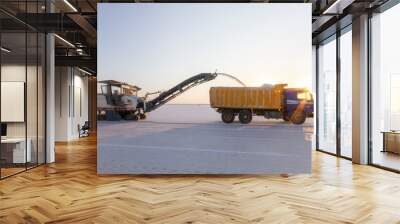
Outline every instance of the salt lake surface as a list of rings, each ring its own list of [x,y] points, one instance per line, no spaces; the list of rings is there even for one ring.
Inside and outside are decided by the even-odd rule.
[[[304,125],[295,125],[279,120],[268,120],[262,117],[253,117],[253,121],[249,124],[240,124],[237,120],[231,124],[226,124],[221,121],[220,114],[206,105],[177,105],[167,104],[148,114],[147,119],[138,121],[98,121],[98,173],[103,174],[257,174],[280,173],[309,173],[311,168],[311,137],[313,125],[313,119],[308,119]]]

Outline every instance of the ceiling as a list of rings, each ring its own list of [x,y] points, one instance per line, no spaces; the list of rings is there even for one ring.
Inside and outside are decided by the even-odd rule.
[[[97,40],[97,3],[135,3],[142,2],[171,3],[198,2],[207,3],[211,2],[216,3],[230,3],[234,2],[239,3],[247,2],[260,3],[312,3],[312,27],[313,43],[316,43],[336,32],[338,25],[343,26],[350,24],[353,16],[377,7],[389,0],[255,0],[251,1],[239,0],[220,0],[216,1],[208,0],[197,0],[193,1],[181,0],[171,0],[167,1],[159,0],[56,0],[48,0],[47,8],[45,0],[34,1],[2,0],[0,3],[0,21],[3,32],[17,32],[26,28],[42,32],[54,32],[58,35],[55,39],[56,47],[56,65],[64,65],[79,66],[86,69],[96,74]],[[53,13],[48,13],[51,7]],[[15,41],[20,40],[16,37]]]

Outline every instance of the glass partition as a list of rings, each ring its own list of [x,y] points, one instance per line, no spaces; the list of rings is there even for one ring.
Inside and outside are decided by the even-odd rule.
[[[38,90],[37,86],[38,82],[38,65],[37,67],[38,59],[38,47],[37,49],[38,36],[36,32],[28,32],[27,35],[27,89],[26,100],[27,108],[26,106],[27,114],[27,141],[28,143],[27,150],[30,151],[30,159],[27,164],[28,169],[29,168],[37,165],[37,161],[38,153],[37,155],[38,143],[37,139],[38,125],[38,110],[38,99]]]
[[[0,64],[0,83],[1,92],[0,103],[1,138],[0,151],[0,178],[4,178],[36,166],[45,163],[45,70],[45,35],[31,27],[24,24],[0,12],[0,45],[1,49]],[[14,8],[19,13],[29,12],[30,13],[43,12],[44,1],[32,1],[28,2],[24,1],[9,1],[0,3],[2,7]],[[2,22],[7,19],[7,23]]]
[[[26,60],[27,56],[26,47],[26,32],[14,33],[1,33],[1,45],[2,49],[1,56],[1,116],[2,131],[1,148],[1,162],[2,160],[1,172],[2,178],[26,170],[26,162],[30,162],[31,151],[27,150],[27,145],[29,147],[29,143],[27,144],[26,134],[27,132],[25,103],[26,95],[26,79],[27,71]]]

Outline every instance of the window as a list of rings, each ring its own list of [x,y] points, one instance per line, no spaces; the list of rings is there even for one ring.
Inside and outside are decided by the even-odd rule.
[[[400,95],[400,65],[399,61],[400,43],[400,33],[397,28],[400,21],[400,5],[397,5],[384,12],[373,16],[371,20],[372,44],[372,62],[371,85],[371,109],[370,113],[371,119],[371,135],[372,145],[370,157],[372,163],[381,166],[397,170],[400,170],[400,105],[398,96]]]
[[[318,51],[318,62],[319,67],[318,74],[319,75],[318,80],[319,84],[318,89],[318,117],[319,115],[318,124],[318,143],[319,149],[328,152],[332,153],[336,153],[336,74],[336,40],[334,36],[331,39],[319,46]]]
[[[340,123],[340,154],[345,157],[352,158],[352,38],[351,27],[349,27],[349,30],[344,32],[340,37]]]
[[[111,86],[111,89],[112,95],[120,95],[121,93],[121,88],[117,86]]]

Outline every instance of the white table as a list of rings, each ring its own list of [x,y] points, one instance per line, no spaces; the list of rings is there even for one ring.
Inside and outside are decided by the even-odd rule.
[[[13,163],[20,163],[31,162],[31,140],[30,138],[24,139],[26,138],[4,138],[6,139],[1,139],[1,144],[4,145],[14,145],[13,150]],[[27,143],[26,152],[25,150],[25,144],[26,146],[25,139]]]

